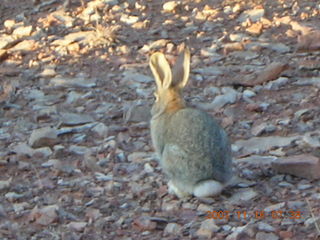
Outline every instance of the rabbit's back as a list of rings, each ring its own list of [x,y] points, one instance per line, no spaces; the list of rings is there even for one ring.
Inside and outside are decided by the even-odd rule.
[[[159,131],[163,133],[162,140],[163,138],[162,150],[167,149],[167,155],[164,160],[163,167],[172,178],[178,177],[198,181],[213,178],[219,181],[224,182],[228,180],[231,174],[231,154],[230,145],[226,133],[210,115],[200,110],[190,108],[186,108],[178,111],[170,116],[164,116],[164,119],[159,119],[162,123],[163,129]],[[179,159],[180,162],[176,162],[175,159]]]

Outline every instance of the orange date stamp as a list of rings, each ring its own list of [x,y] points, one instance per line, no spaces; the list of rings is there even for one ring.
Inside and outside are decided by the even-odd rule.
[[[221,211],[209,211],[205,212],[207,213],[205,217],[208,219],[223,219],[228,220],[231,218],[240,220],[243,219],[248,219],[253,218],[258,220],[262,220],[267,218],[278,219],[301,219],[302,217],[302,212],[297,210],[287,210],[289,211],[276,210],[269,212],[267,212],[262,210],[258,210],[248,213],[250,212],[244,211],[231,211],[233,212],[223,210]]]

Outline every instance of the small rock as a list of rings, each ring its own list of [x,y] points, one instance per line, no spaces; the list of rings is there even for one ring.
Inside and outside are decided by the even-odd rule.
[[[254,137],[247,140],[239,140],[234,143],[239,149],[242,149],[242,152],[245,154],[259,153],[259,154],[267,151],[273,148],[278,147],[283,147],[288,146],[292,142],[300,138],[300,136],[281,137],[279,136],[268,136],[266,137]]]
[[[80,125],[92,122],[95,120],[91,117],[91,115],[86,114],[82,114],[72,113],[62,112],[64,113],[60,113],[61,117],[61,120],[64,125],[71,126],[76,125]]]
[[[245,226],[235,227],[232,229],[232,233],[226,237],[226,240],[233,240],[250,239],[254,239],[255,231],[250,225],[243,225]]]
[[[250,90],[247,90],[247,89],[243,92],[243,96],[249,98],[256,96],[256,93]]]
[[[87,225],[87,223],[85,222],[71,222],[68,224],[68,228],[71,230],[77,231],[80,232],[84,231],[84,230]]]
[[[13,204],[13,208],[16,214],[21,214],[24,210],[30,206],[29,203],[25,202],[21,202],[23,203],[17,203]]]
[[[130,122],[147,122],[151,119],[151,115],[150,111],[151,111],[150,107],[147,103],[143,103],[139,102],[137,103],[131,103],[130,106],[125,106],[124,113],[124,118],[125,122],[129,123]]]
[[[233,203],[236,204],[240,202],[248,202],[257,196],[258,194],[257,192],[250,188],[246,188],[248,189],[241,189],[239,190],[235,193],[232,196],[229,200]]]
[[[243,22],[247,21],[249,19],[253,22],[257,22],[261,20],[261,19],[264,15],[265,14],[265,10],[263,9],[253,9],[251,10],[247,10],[245,11],[239,16],[238,21]]]
[[[269,206],[264,209],[265,212],[270,212],[279,210],[285,207],[285,202],[280,202],[282,203],[279,203],[272,205]]]
[[[124,72],[123,73],[122,81],[125,83],[129,84],[142,83],[148,83],[153,82],[153,78],[149,76],[139,73],[130,69]]]
[[[13,29],[16,23],[15,24],[15,20],[9,19],[8,19],[4,21],[4,27],[8,29],[9,30]]]
[[[260,231],[269,232],[275,232],[276,229],[272,226],[268,224],[263,222],[259,222],[258,224],[258,228]]]
[[[28,26],[26,27],[22,26],[17,28],[13,31],[13,35],[15,35],[19,37],[21,37],[30,36],[32,31],[32,26]]]
[[[130,154],[129,154],[127,158],[128,160],[128,162],[135,163],[140,163],[144,161],[145,161],[145,159],[149,157],[149,154],[145,152],[134,152]]]
[[[290,80],[286,77],[281,77],[275,80],[270,82],[264,86],[265,89],[272,90],[279,90],[280,88],[281,87],[286,85],[289,81]]]
[[[4,190],[5,189],[9,188],[10,184],[11,184],[12,178],[7,179],[9,180],[4,180],[0,181],[0,191]]]
[[[164,231],[164,235],[178,235],[181,231],[182,228],[181,225],[180,225],[176,223],[168,223],[165,228]]]
[[[297,51],[301,52],[316,51],[320,50],[320,40],[319,42],[320,36],[320,31],[316,30],[318,31],[311,31],[305,34],[298,35]]]
[[[21,194],[14,192],[9,192],[4,195],[7,200],[11,201],[15,201],[21,199],[25,197],[25,194]]]
[[[125,14],[121,14],[120,21],[129,25],[131,25],[139,21],[139,17],[137,16],[133,16]]]
[[[31,147],[36,148],[48,146],[52,146],[54,145],[58,142],[58,138],[56,129],[49,127],[44,127],[42,128],[41,128],[33,130],[28,142]]]
[[[201,205],[200,203],[197,209],[197,211],[202,212],[212,211],[213,210],[212,206],[205,204],[201,203]]]
[[[48,147],[40,147],[42,148],[38,148],[34,149],[33,157],[34,155],[34,157],[43,158],[45,159],[52,155],[52,150]]]
[[[252,83],[249,84],[255,85],[259,85],[264,83],[270,81],[277,79],[281,74],[284,71],[288,69],[288,65],[286,63],[274,62],[273,62],[260,72],[257,75],[253,80],[252,78]]]
[[[51,78],[49,85],[64,88],[74,87],[85,88],[91,88],[96,86],[96,81],[97,80],[84,77],[72,78],[66,78],[58,77],[58,76],[52,79]]]
[[[57,73],[56,72],[54,68],[46,68],[39,74],[41,78],[42,77],[52,77],[56,76]]]
[[[163,4],[163,10],[166,12],[171,12],[175,10],[175,8],[181,3],[178,1],[171,1],[167,2]]]
[[[20,42],[10,49],[10,51],[14,51],[27,52],[35,50],[37,46],[37,44],[35,40],[29,39],[31,40],[24,40]]]
[[[279,237],[273,233],[258,232],[256,235],[256,238],[254,239],[259,240],[279,240]]]
[[[263,28],[263,24],[260,22],[256,22],[258,23],[253,23],[251,26],[246,29],[247,32],[253,35],[260,35],[262,32]]]
[[[223,74],[223,72],[221,68],[219,67],[206,67],[204,68],[198,68],[193,70],[194,73],[196,73],[207,76],[215,76]]]
[[[264,133],[269,133],[274,132],[277,128],[273,124],[267,123],[262,123],[262,124],[255,126],[251,129],[251,133],[255,136],[258,136]]]
[[[154,172],[154,168],[149,164],[151,163],[146,163],[144,166],[144,171],[148,173],[150,173]]]
[[[98,123],[96,126],[91,129],[91,131],[97,135],[98,136],[102,138],[103,138],[107,137],[108,133],[108,129],[109,130],[107,126],[103,123]]]
[[[21,143],[17,145],[13,148],[13,152],[14,152],[19,156],[29,156],[29,157],[33,156],[34,152],[34,148],[33,150],[28,144],[24,142],[25,143]]]
[[[239,93],[235,90],[231,88],[224,88],[221,90],[225,93],[222,95],[216,96],[213,101],[210,105],[211,105],[212,109],[219,109],[221,108],[227,104],[231,104],[235,103],[238,97]]]
[[[75,154],[82,155],[88,152],[89,152],[89,151],[88,147],[84,146],[75,145],[71,145],[69,148],[69,150],[70,152]]]
[[[142,216],[135,219],[132,224],[133,228],[138,230],[141,231],[148,231],[156,229],[157,225],[157,223],[153,221],[151,221],[149,217],[145,216]]]
[[[280,173],[291,174],[300,177],[311,179],[311,180],[320,178],[320,159],[314,156],[306,154],[302,154],[302,155],[291,156],[284,158],[280,158],[273,162],[272,165],[273,169]]]

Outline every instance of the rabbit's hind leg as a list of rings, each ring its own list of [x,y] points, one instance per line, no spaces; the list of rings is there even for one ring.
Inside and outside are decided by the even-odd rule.
[[[195,196],[200,198],[209,197],[217,195],[219,195],[223,189],[223,184],[220,183],[220,182],[213,180],[205,180],[198,183],[197,184],[194,189],[193,194]]]
[[[187,192],[182,190],[175,185],[171,179],[168,183],[168,190],[169,194],[175,195],[179,198],[186,198],[190,196],[191,194]]]

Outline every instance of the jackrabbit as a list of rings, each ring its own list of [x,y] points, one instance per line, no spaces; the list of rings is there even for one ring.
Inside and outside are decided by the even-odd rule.
[[[221,192],[226,182],[232,178],[232,161],[230,144],[227,136],[225,132],[213,118],[207,113],[197,109],[187,107],[181,94],[182,90],[188,82],[190,67],[190,52],[187,47],[179,56],[172,72],[169,64],[163,54],[159,52],[154,53],[150,59],[149,65],[154,76],[157,88],[155,93],[156,99],[151,111],[152,116],[151,123],[151,136],[154,147],[160,158],[160,165],[170,180],[168,184],[168,189],[170,194],[175,194],[180,198],[186,197],[192,195],[199,197],[207,197],[217,195]]]

